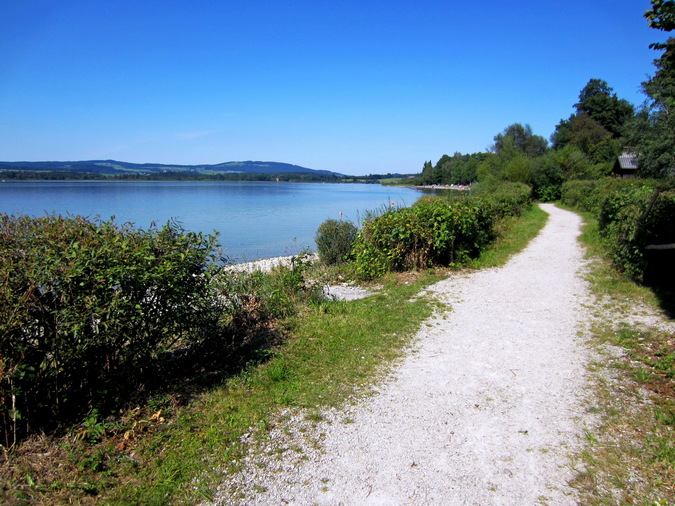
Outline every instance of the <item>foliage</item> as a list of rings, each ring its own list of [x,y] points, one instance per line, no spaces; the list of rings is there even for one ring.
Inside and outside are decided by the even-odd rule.
[[[645,18],[649,20],[649,26],[656,29],[667,31],[672,31],[675,27],[675,2],[672,0],[652,0],[652,9],[647,10],[645,13]]]
[[[532,129],[528,124],[523,125],[518,122],[507,127],[502,133],[498,134],[494,137],[494,144],[493,148],[494,152],[499,153],[505,150],[513,149],[518,152],[528,157],[535,157],[543,155],[548,148],[548,141],[543,137],[533,134]]]
[[[269,325],[270,321],[291,316],[299,302],[308,296],[315,296],[318,288],[306,281],[305,274],[311,263],[306,253],[291,258],[290,266],[278,265],[269,272],[255,270],[251,272],[234,270],[218,277],[214,280],[213,285],[223,303],[223,316],[232,334],[250,335]]]
[[[443,155],[434,166],[430,160],[424,163],[422,172],[419,177],[410,182],[414,185],[443,185],[447,184],[466,185],[473,183],[476,179],[476,169],[480,164],[488,155],[484,153],[466,154],[455,152],[453,156]]]
[[[482,162],[477,170],[477,178],[479,182],[493,181],[498,182],[516,182],[528,184],[530,181],[530,174],[531,164],[533,159],[517,151],[512,146],[508,145],[498,153],[493,153]]]
[[[0,424],[5,444],[10,444],[31,429],[48,428],[49,423],[72,419],[91,407],[107,407],[128,389],[137,389],[151,374],[155,365],[164,352],[179,347],[197,346],[215,331],[220,303],[211,289],[211,281],[217,270],[212,262],[216,260],[215,237],[185,232],[175,223],[144,231],[113,223],[57,216],[41,218],[0,215],[0,393]]]
[[[623,146],[621,138],[634,114],[633,106],[625,100],[618,98],[606,81],[598,79],[591,79],[581,91],[579,97],[579,102],[575,104],[576,112],[566,120],[561,120],[551,137],[554,149],[558,150],[573,147],[580,151],[592,164],[606,164],[605,172],[618,156]]]
[[[559,199],[561,194],[561,186],[564,180],[565,175],[562,168],[555,158],[555,152],[550,152],[538,159],[531,165],[530,183],[532,187],[534,198],[541,201],[546,202],[554,201]]]
[[[551,138],[555,149],[570,147],[575,147],[592,160],[597,163],[613,160],[621,148],[619,140],[614,138],[612,134],[586,112],[572,115],[568,120],[561,120]]]
[[[530,189],[526,185],[505,185],[501,193],[490,196],[475,196],[450,200],[439,198],[423,198],[411,207],[394,210],[364,222],[355,244],[356,270],[359,276],[366,279],[378,278],[387,272],[426,268],[434,266],[448,266],[465,263],[479,254],[495,237],[494,230],[497,220],[507,216],[519,214],[521,209],[530,202]]]
[[[615,138],[621,137],[623,126],[634,114],[634,109],[632,105],[624,99],[619,99],[607,82],[600,79],[591,79],[581,91],[579,97],[579,101],[575,106],[578,114],[586,114],[608,132]]]
[[[352,254],[353,244],[356,238],[358,230],[356,226],[351,222],[347,221],[328,219],[321,224],[317,230],[315,237],[319,259],[327,265],[339,264],[350,259]]]
[[[643,92],[648,96],[647,102],[630,125],[628,136],[628,143],[637,152],[639,159],[639,174],[643,177],[661,178],[675,175],[675,38],[670,38],[664,43],[650,44],[651,48],[664,51],[654,62],[657,71],[654,76],[642,83]],[[652,9],[644,13],[651,27],[670,32],[675,25],[674,18],[675,4],[669,0],[652,0]]]
[[[540,162],[541,158],[548,153],[547,142],[544,138],[533,134],[530,125],[515,124],[508,127],[501,133],[494,137],[495,143],[490,156],[486,156],[476,170],[478,182],[485,182],[489,181],[523,183],[537,188],[560,184],[555,182],[556,177],[548,170],[538,170],[544,167]],[[550,175],[554,181],[549,182],[546,177]]]
[[[561,191],[561,202],[566,205],[573,207],[581,211],[592,212],[596,217],[599,210],[599,203],[600,193],[597,187],[602,183],[597,180],[574,180],[563,183]]]
[[[653,77],[643,83],[643,90],[649,98],[646,105],[632,124],[632,129],[629,137],[631,144],[638,147],[640,167],[640,174],[644,177],[662,177],[673,175],[675,167],[675,40],[671,38],[664,46],[665,50],[662,56],[654,62],[658,70]]]
[[[637,179],[626,180],[608,178],[598,181],[572,181],[564,184],[562,202],[574,206],[581,210],[592,212],[598,219],[598,227],[599,233],[616,267],[638,281],[643,280],[650,266],[650,260],[646,248],[648,244],[663,244],[675,242],[675,223],[672,219],[675,214],[675,193],[672,182],[657,183],[653,181]]]
[[[675,121],[672,114],[668,114],[664,109],[660,109],[652,105],[641,110],[631,124],[631,129],[627,137],[630,145],[637,146],[639,165],[638,173],[641,177],[656,178],[672,177],[675,165]]]

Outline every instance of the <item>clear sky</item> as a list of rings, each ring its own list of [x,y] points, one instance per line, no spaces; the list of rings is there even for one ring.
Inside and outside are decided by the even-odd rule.
[[[642,13],[651,6],[649,0],[519,0],[511,1],[419,0],[58,0],[0,0],[0,161],[25,161],[113,159],[131,162],[199,164],[249,160],[278,161],[354,175],[393,172],[419,172],[425,160],[437,161],[444,153],[485,151],[495,136],[511,123],[530,123],[535,133],[548,138],[561,118],[569,118],[580,91],[591,78],[605,79],[619,96],[638,106],[644,100],[639,83],[654,72],[652,42],[666,40],[663,33],[648,27]]]

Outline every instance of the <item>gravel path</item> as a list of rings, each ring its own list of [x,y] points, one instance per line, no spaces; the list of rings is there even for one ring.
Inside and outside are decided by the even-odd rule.
[[[224,484],[216,504],[319,504],[324,505],[399,504],[575,504],[574,494],[567,483],[574,475],[568,456],[581,445],[585,424],[590,423],[584,409],[588,352],[578,334],[586,317],[587,287],[579,277],[583,264],[582,250],[577,243],[581,220],[575,214],[544,204],[550,220],[537,238],[504,267],[449,277],[427,290],[453,307],[424,324],[410,352],[388,381],[378,387],[377,394],[341,411],[326,412],[324,422],[312,424],[300,413],[287,414],[286,422],[273,429],[267,441],[255,446],[233,483]]]

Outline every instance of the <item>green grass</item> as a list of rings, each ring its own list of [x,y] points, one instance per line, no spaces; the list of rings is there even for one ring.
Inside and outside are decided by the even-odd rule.
[[[590,368],[594,385],[594,400],[587,410],[600,416],[599,425],[593,429],[593,437],[578,456],[582,469],[572,483],[581,494],[581,503],[594,505],[617,504],[675,504],[675,340],[672,334],[649,325],[622,321],[627,316],[639,316],[646,311],[658,313],[661,300],[648,286],[638,285],[615,270],[606,258],[595,219],[587,214],[582,214],[585,224],[581,239],[592,262],[587,278],[599,304],[595,307],[596,319],[591,331],[590,342],[600,354]],[[624,350],[622,355],[605,351],[606,344]]]
[[[430,316],[433,306],[427,299],[413,297],[421,288],[439,279],[435,275],[421,274],[413,283],[399,284],[392,278],[380,294],[365,300],[349,302],[331,302],[325,311],[305,313],[292,324],[293,336],[271,359],[201,397],[180,415],[172,426],[167,426],[147,441],[137,454],[142,455],[144,460],[135,476],[131,477],[124,487],[107,498],[114,502],[130,500],[141,503],[161,502],[175,496],[189,502],[196,491],[204,497],[209,497],[214,480],[220,476],[217,472],[241,455],[243,450],[238,438],[252,427],[267,429],[270,415],[281,407],[309,408],[338,405],[351,395],[357,394],[371,379],[386,370],[384,366],[400,355],[422,320]],[[214,468],[217,473],[211,476],[204,469]]]
[[[651,306],[658,304],[658,300],[651,288],[636,283],[616,270],[606,258],[606,251],[598,231],[597,220],[592,214],[574,211],[582,217],[584,223],[580,240],[586,249],[586,257],[595,260],[592,270],[588,273],[587,278],[591,284],[591,288],[596,295],[611,297],[615,303],[620,303],[622,309],[630,311],[630,307],[637,302]],[[570,208],[560,205],[561,208],[571,210]],[[625,298],[625,302],[619,301]]]
[[[545,225],[549,215],[537,205],[532,205],[531,208],[523,212],[523,216],[519,218],[508,218],[499,226],[498,233],[498,238],[493,246],[481,254],[479,258],[470,265],[475,268],[485,268],[502,266],[507,262],[509,258],[526,247],[530,240],[536,236]]]
[[[169,394],[160,400],[123,415],[124,428],[96,443],[70,438],[35,441],[32,454],[50,452],[50,459],[19,459],[13,462],[13,482],[0,492],[0,502],[25,502],[49,504],[59,502],[130,504],[188,504],[213,498],[214,488],[223,478],[222,472],[236,472],[239,460],[248,447],[240,439],[253,429],[264,432],[271,427],[275,414],[286,407],[307,409],[309,420],[319,420],[321,408],[344,405],[350,398],[368,394],[371,385],[384,375],[404,352],[422,323],[439,306],[428,297],[416,297],[422,289],[443,277],[430,271],[393,275],[379,281],[382,287],[376,295],[357,301],[308,304],[301,313],[283,323],[287,338],[281,346],[263,353],[241,373],[184,402],[175,399]],[[547,214],[535,207],[518,220],[511,220],[500,229],[500,237],[489,254],[484,255],[474,266],[500,265],[525,246],[539,231],[546,221]],[[339,279],[339,272],[323,273]]]

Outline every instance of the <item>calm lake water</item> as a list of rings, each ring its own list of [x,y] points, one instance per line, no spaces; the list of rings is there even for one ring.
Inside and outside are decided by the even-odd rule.
[[[236,262],[296,254],[305,249],[315,250],[314,234],[319,225],[328,218],[345,219],[357,223],[364,213],[394,203],[398,206],[409,206],[422,195],[418,190],[361,184],[268,183],[232,182],[85,182],[75,181],[41,182],[8,182],[0,182],[0,213],[39,216],[53,213],[79,215],[109,219],[113,215],[118,223],[130,222],[140,228],[148,228],[153,221],[161,226],[174,217],[187,230],[207,233],[220,232],[219,240],[226,256]]]

